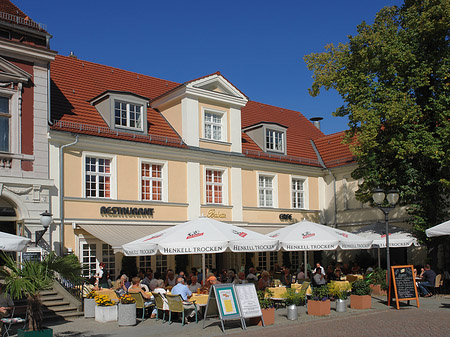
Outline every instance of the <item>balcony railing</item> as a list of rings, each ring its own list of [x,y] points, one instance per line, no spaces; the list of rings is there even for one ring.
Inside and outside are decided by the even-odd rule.
[[[21,17],[7,13],[3,12],[0,12],[0,19],[6,21],[7,21],[18,24],[23,25],[40,30],[44,30],[45,31],[47,30],[47,26],[45,24],[34,22],[33,20]]]

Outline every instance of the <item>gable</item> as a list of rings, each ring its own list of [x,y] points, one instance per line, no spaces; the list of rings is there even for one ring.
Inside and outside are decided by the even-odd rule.
[[[32,76],[27,72],[18,67],[5,59],[1,57],[0,58],[0,81],[9,82],[28,82],[28,81]]]
[[[186,84],[186,88],[194,88],[206,90],[220,93],[238,98],[247,100],[247,97],[234,86],[219,73],[214,73],[216,74],[209,75],[196,80],[191,81]]]

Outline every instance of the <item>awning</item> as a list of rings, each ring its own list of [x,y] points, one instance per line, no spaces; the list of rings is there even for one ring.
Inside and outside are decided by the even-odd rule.
[[[79,224],[78,226],[100,240],[111,245],[111,246],[115,252],[122,252],[122,245],[140,238],[171,227],[172,226],[150,225],[105,225],[99,224],[95,225],[83,224]]]

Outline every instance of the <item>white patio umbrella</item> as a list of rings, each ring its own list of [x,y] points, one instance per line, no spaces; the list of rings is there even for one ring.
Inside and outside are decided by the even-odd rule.
[[[450,235],[450,220],[447,221],[440,224],[430,228],[425,231],[428,238],[429,237],[435,237],[439,236]]]
[[[202,217],[169,228],[126,244],[122,246],[124,254],[128,256],[154,255],[158,253],[165,255],[190,254],[202,254],[203,276],[206,280],[205,270],[204,254],[215,253],[221,253],[227,250],[234,252],[243,252],[274,251],[278,249],[278,240],[270,238],[262,234],[235,226],[209,218]]]
[[[15,251],[19,252],[24,250],[29,242],[32,241],[29,239],[24,237],[11,234],[2,232],[0,232],[0,250],[7,251]]]
[[[303,221],[290,225],[275,231],[268,234],[268,236],[279,240],[279,246],[286,251],[304,251],[335,250],[339,247],[343,249],[369,249],[372,243],[371,239],[364,238],[357,235],[334,228],[304,220]],[[307,264],[305,252],[305,269]]]
[[[365,226],[353,232],[356,234],[373,240],[372,244],[374,248],[378,248],[378,265],[380,268],[381,264],[380,248],[386,248],[386,230],[385,223],[377,222],[372,224]],[[397,227],[393,226],[389,226],[389,244],[390,248],[407,247],[412,245],[419,246],[417,239],[411,233],[404,229]]]

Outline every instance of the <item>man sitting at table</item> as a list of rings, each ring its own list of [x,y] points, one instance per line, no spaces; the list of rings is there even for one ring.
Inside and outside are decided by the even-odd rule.
[[[182,277],[178,277],[177,280],[177,284],[172,288],[171,293],[174,295],[181,295],[183,302],[183,306],[186,312],[185,321],[185,323],[188,323],[188,317],[194,317],[195,313],[195,308],[194,304],[188,301],[192,296],[192,292],[189,289],[184,283],[184,279]]]
[[[249,272],[247,276],[247,280],[254,283],[258,281],[258,277],[256,276],[256,272],[255,268],[251,267],[250,269],[249,267]]]
[[[138,293],[142,293],[141,294],[144,299],[144,302],[145,306],[148,306],[154,303],[153,299],[152,301],[152,296],[148,295],[142,288],[140,284],[140,278],[138,277],[133,277],[132,280],[132,284],[128,290],[128,292]]]
[[[431,268],[429,264],[426,264],[424,268],[422,268],[421,272],[420,277],[423,281],[419,283],[419,288],[422,295],[422,296],[427,297],[431,297],[432,295],[426,287],[435,287],[435,284],[436,274]]]
[[[192,275],[194,276],[191,276],[191,284],[189,285],[189,289],[192,293],[196,293],[201,287],[201,286],[198,282],[198,277],[196,275]]]
[[[320,286],[326,284],[326,280],[324,274],[322,274],[322,272],[320,268],[316,268],[314,271],[313,282],[316,284],[314,285]]]

